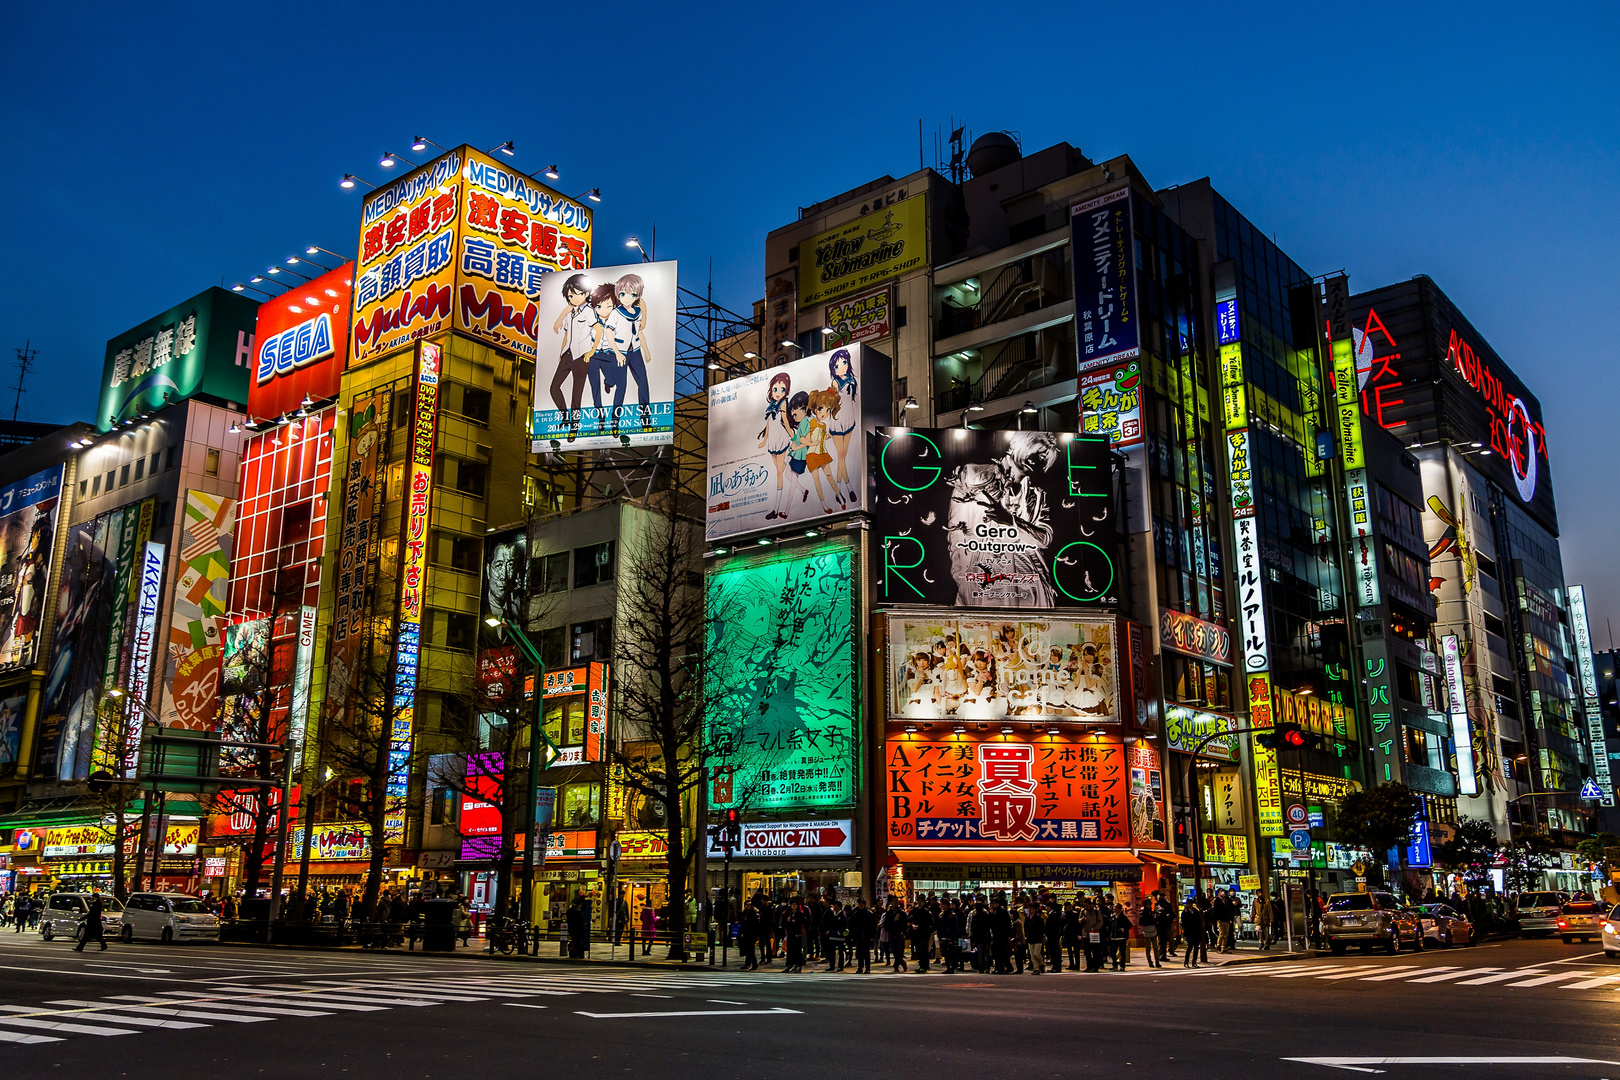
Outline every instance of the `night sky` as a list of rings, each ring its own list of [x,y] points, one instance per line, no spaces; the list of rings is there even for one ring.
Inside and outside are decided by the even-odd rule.
[[[381,152],[403,152],[417,133],[446,146],[514,141],[525,172],[559,164],[568,196],[599,185],[597,264],[614,263],[632,233],[682,264],[682,284],[714,296],[744,314],[762,290],[763,236],[808,204],[881,176],[915,170],[921,118],[931,165],[936,129],[1013,130],[1029,151],[1067,140],[1096,160],[1127,152],[1156,187],[1210,176],[1218,189],[1312,274],[1345,269],[1357,291],[1428,273],[1542,400],[1559,503],[1566,578],[1592,587],[1594,643],[1608,647],[1607,620],[1620,617],[1619,511],[1612,491],[1619,427],[1610,398],[1620,355],[1608,325],[1620,276],[1611,250],[1620,231],[1615,7],[1580,3],[1531,8],[1498,4],[1218,5],[747,4],[734,6],[404,3],[361,6],[10,5],[3,19],[7,78],[0,127],[7,165],[0,177],[0,383],[14,382],[13,349],[30,339],[39,359],[20,416],[57,423],[91,418],[106,339],[212,284],[230,285],[311,245],[354,252],[360,196],[336,186],[345,171],[382,183]]]

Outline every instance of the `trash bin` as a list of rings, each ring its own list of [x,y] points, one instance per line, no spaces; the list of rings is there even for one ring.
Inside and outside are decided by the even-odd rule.
[[[437,898],[425,901],[422,937],[424,951],[455,951],[455,917],[457,902],[447,898]]]

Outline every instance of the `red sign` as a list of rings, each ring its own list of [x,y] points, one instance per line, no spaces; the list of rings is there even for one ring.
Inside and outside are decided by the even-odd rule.
[[[1099,737],[966,734],[911,735],[889,739],[885,750],[889,844],[894,846],[1001,847],[1016,849],[1123,847],[1131,845],[1128,779],[1123,744]]]
[[[458,830],[462,838],[461,858],[465,860],[493,859],[499,857],[502,814],[499,806],[504,770],[504,756],[498,753],[468,754],[465,777],[465,789],[461,795]]]
[[[253,417],[270,418],[297,412],[306,396],[315,402],[336,396],[348,357],[353,264],[346,263],[312,280],[298,285],[259,306],[255,342],[255,355],[249,380],[247,411]]]
[[[586,701],[586,730],[582,761],[601,761],[608,706],[608,685],[609,665],[602,662],[593,662],[587,665],[572,668],[546,672],[543,683],[543,697],[550,698],[584,693],[588,695]]]

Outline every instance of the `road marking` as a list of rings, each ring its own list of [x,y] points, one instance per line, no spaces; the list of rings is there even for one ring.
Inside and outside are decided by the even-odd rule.
[[[547,1006],[528,1003],[512,1002],[503,1002],[502,1004],[512,1007],[519,1007],[542,1010],[550,1008]]]
[[[1469,975],[1497,970],[1493,967],[1485,967],[1481,968],[1467,968],[1436,975],[1420,978],[1408,980],[1413,983],[1435,983],[1463,977]]]
[[[744,1005],[748,1004],[747,1002],[726,1000],[722,999],[705,999],[710,1003],[715,1003],[735,1005]]]
[[[1488,984],[1526,976],[1532,976],[1546,974],[1538,970],[1517,970],[1502,972],[1475,979],[1466,980],[1455,984],[1467,986]]]
[[[671,999],[674,995],[643,993],[636,993],[628,996],[643,998]]]
[[[43,969],[36,966],[0,965],[0,970],[13,970],[37,973],[48,973],[122,979],[134,979],[144,981],[193,981],[181,978],[155,979],[149,976],[133,974],[126,974],[89,970],[85,968],[69,969]]]
[[[344,1001],[337,1001],[324,996],[310,995],[296,995],[290,991],[265,990],[267,991],[256,991],[253,995],[233,997],[233,1001],[274,1005],[294,1003],[307,1003],[318,1006],[323,1009],[356,1012],[387,1011],[387,1006],[369,1005],[362,1005]],[[186,992],[163,992],[168,996],[190,998],[196,995]]]
[[[60,1037],[24,1034],[19,1032],[0,1030],[0,1042],[31,1044],[48,1043],[52,1042],[63,1041]]]
[[[1557,973],[1508,984],[1512,988],[1538,986],[1569,979],[1576,979],[1581,977],[1585,972],[1567,972],[1565,973]]]
[[[1552,964],[1557,964],[1572,963],[1593,957],[1599,956],[1604,954],[1600,952],[1596,952],[1549,962]]]
[[[576,1011],[576,1015],[599,1019],[616,1018],[655,1018],[754,1015],[803,1015],[802,1011],[779,1007],[768,1009],[654,1012],[600,1013]]]
[[[314,1017],[332,1015],[331,1013],[309,1009],[299,1009],[263,1004],[240,1004],[211,999],[172,1000],[165,997],[149,997],[129,995],[114,996],[109,1000],[126,1001],[144,1004],[182,1005],[194,1008],[213,1009],[235,1012],[301,1017]]]
[[[75,1034],[83,1034],[101,1036],[114,1036],[139,1033],[132,1028],[102,1027],[58,1021],[48,1021],[15,1017],[0,1017],[0,1024],[51,1031],[59,1031]]]
[[[128,1012],[147,1015],[184,1017],[190,1019],[244,1023],[268,1022],[269,1017],[250,1017],[153,1006],[123,1005],[73,999],[58,999],[46,1003],[51,1004],[78,1006],[87,1010],[113,1013]]]
[[[1583,980],[1579,982],[1567,984],[1560,989],[1573,990],[1591,989],[1615,982],[1620,981],[1620,976],[1602,976]]]
[[[1382,1073],[1387,1070],[1369,1067],[1376,1065],[1476,1065],[1501,1064],[1516,1065],[1539,1064],[1601,1064],[1620,1065],[1620,1061],[1562,1056],[1521,1056],[1517,1057],[1307,1057],[1283,1058],[1284,1061],[1313,1064],[1365,1073]]]
[[[1403,972],[1411,970],[1411,966],[1403,966],[1398,969],[1392,969],[1386,968],[1382,965],[1359,965],[1334,974],[1321,976],[1322,981],[1327,981],[1351,979],[1360,979],[1372,972],[1382,970],[1398,970]]]
[[[1275,978],[1297,978],[1310,977],[1324,972],[1342,970],[1346,965],[1316,965],[1301,970],[1283,973],[1276,973],[1269,976]]]
[[[1437,967],[1424,967],[1417,965],[1411,965],[1388,969],[1391,973],[1368,977],[1362,980],[1371,982],[1386,981],[1409,978],[1409,973],[1413,971],[1440,971],[1447,970],[1453,966]]]

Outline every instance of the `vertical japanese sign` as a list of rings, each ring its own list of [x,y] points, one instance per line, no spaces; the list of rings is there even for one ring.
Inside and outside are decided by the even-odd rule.
[[[443,348],[437,343],[424,341],[419,344],[401,553],[398,631],[396,635],[394,693],[385,820],[385,843],[402,844],[405,840],[405,814],[413,734],[421,628],[427,571],[428,526],[431,506],[438,389]]]
[[[1079,373],[1140,356],[1131,191],[1128,186],[1071,207],[1071,237]]]
[[[1468,711],[1459,640],[1456,635],[1445,635],[1440,642],[1448,696],[1448,716],[1455,748],[1457,776],[1460,794],[1472,796],[1479,793],[1476,761],[1473,752],[1473,739]]]
[[[1335,407],[1337,411],[1337,434],[1345,475],[1345,494],[1348,510],[1348,537],[1353,575],[1358,603],[1364,608],[1381,603],[1376,546],[1373,536],[1373,503],[1365,459],[1357,360],[1347,318],[1342,319],[1333,314],[1347,309],[1348,280],[1341,275],[1328,279],[1324,301],[1330,340]],[[1342,327],[1342,336],[1336,329]]]
[[[586,702],[586,732],[584,748],[585,761],[601,761],[604,757],[604,746],[606,741],[608,709],[608,664],[601,662],[593,662],[589,665],[588,694]]]
[[[1261,745],[1256,736],[1251,734],[1251,750],[1257,810],[1257,825],[1260,836],[1277,837],[1285,835],[1279,768],[1276,751]],[[1273,727],[1272,687],[1268,671],[1249,674],[1247,682],[1251,727],[1261,729]]]
[[[1569,587],[1569,618],[1574,638],[1578,673],[1583,702],[1583,713],[1587,725],[1593,765],[1593,776],[1601,790],[1601,806],[1609,807],[1615,806],[1615,794],[1592,654],[1591,637],[1584,586],[1574,585]]]
[[[335,599],[326,700],[341,704],[348,696],[362,648],[367,647],[366,621],[370,614],[366,588],[372,579],[379,546],[375,533],[377,513],[384,502],[378,491],[378,472],[391,409],[391,394],[385,390],[355,399],[350,406],[347,466],[343,483],[343,524],[338,552]]]
[[[192,489],[186,496],[181,534],[180,573],[172,604],[164,673],[165,691],[161,712],[164,724],[194,730],[212,729],[216,719],[222,650],[237,500]]]
[[[156,625],[161,599],[166,546],[149,540],[143,550],[140,572],[140,587],[132,647],[128,691],[135,714],[126,728],[122,761],[123,777],[133,778],[137,770],[142,722],[138,714],[139,708],[149,704],[151,675],[155,649]]]
[[[302,605],[300,609],[289,720],[289,737],[292,742],[294,757],[292,767],[294,775],[299,775],[302,769],[304,742],[309,713],[317,615],[317,609],[312,605]]]
[[[0,488],[0,670],[33,666],[37,655],[57,526],[64,466],[59,465]]]

